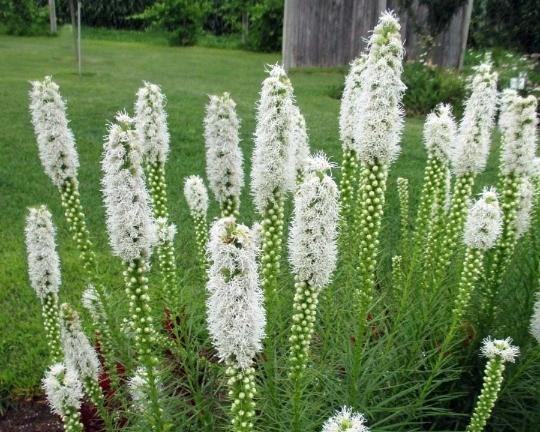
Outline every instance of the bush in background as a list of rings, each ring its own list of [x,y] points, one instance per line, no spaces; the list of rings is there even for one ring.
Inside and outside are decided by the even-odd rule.
[[[188,0],[165,0],[154,4],[148,8],[141,14],[134,17],[147,23],[153,27],[165,31],[170,45],[177,46],[185,46],[194,45],[201,30],[203,20],[206,14],[206,7],[203,2]]]
[[[0,0],[0,23],[6,33],[10,35],[23,36],[30,36],[43,35],[49,33],[49,29],[47,25],[48,19],[48,9],[43,7],[34,0]]]

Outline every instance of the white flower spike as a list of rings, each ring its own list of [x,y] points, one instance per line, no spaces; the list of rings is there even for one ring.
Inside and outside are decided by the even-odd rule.
[[[221,96],[210,96],[210,101],[206,106],[206,116],[204,120],[204,132],[206,152],[206,170],[209,186],[220,206],[223,216],[232,216],[238,213],[240,193],[244,183],[243,157],[239,144],[239,131],[240,123],[235,110],[236,104],[230,97],[229,93],[225,93]]]
[[[206,216],[208,209],[208,203],[209,199],[207,190],[201,177],[196,175],[193,175],[185,179],[184,189],[184,193],[191,215],[195,218],[201,218]]]
[[[67,367],[62,363],[56,363],[46,373],[42,383],[53,413],[65,417],[69,408],[77,410],[80,408],[83,396],[83,389],[82,384],[79,379],[77,371],[71,367]]]
[[[87,337],[83,332],[77,312],[66,303],[60,306],[60,312],[62,328],[62,335],[66,365],[77,370],[82,381],[87,378],[98,382],[100,373],[100,363],[97,355],[95,351]]]
[[[249,368],[255,355],[262,350],[262,343],[266,321],[263,305],[263,294],[259,284],[256,256],[257,251],[251,231],[248,227],[236,223],[233,218],[224,218],[215,222],[211,229],[208,251],[212,264],[208,272],[209,278],[207,289],[210,295],[207,301],[207,320],[210,337],[222,361],[233,361],[242,369]]]
[[[464,235],[464,241],[467,247],[484,251],[493,247],[496,243],[502,231],[502,212],[500,207],[495,189],[492,188],[484,190],[480,198],[474,203],[470,209],[466,219]]]
[[[356,112],[357,116],[357,126],[354,137],[354,146],[359,158],[363,162],[372,164],[376,162],[384,164],[388,164],[395,160],[400,150],[399,144],[403,123],[403,111],[401,105],[401,100],[406,87],[401,80],[402,66],[404,51],[400,34],[400,25],[396,16],[391,13],[384,13],[369,40],[369,54],[362,77],[363,87]]]
[[[494,121],[494,117],[497,100],[497,73],[491,71],[491,64],[484,63],[475,68],[476,72],[470,86],[472,93],[466,104],[464,114],[460,124],[455,147],[452,154],[452,166],[456,176],[462,176],[468,174],[477,175],[485,170],[490,147],[491,133]]]
[[[537,341],[540,345],[540,292],[538,293],[537,294],[537,300],[534,305],[533,314],[531,318],[530,325],[530,331],[533,336]]]
[[[454,143],[457,129],[450,105],[440,104],[435,110],[427,116],[424,128],[424,143],[429,153],[434,155],[438,159],[444,162],[448,161],[451,150]]]
[[[79,164],[73,133],[69,128],[66,113],[66,105],[60,94],[58,85],[52,81],[52,77],[48,76],[41,82],[32,82],[32,89],[30,93],[31,100],[30,109],[37,140],[41,162],[47,174],[59,189],[68,178],[77,183],[77,171]]]
[[[295,165],[297,176],[296,175],[297,182],[300,182],[303,178],[305,170],[306,160],[309,156],[310,151],[309,142],[309,138],[307,134],[305,118],[301,113],[299,108],[295,105],[293,105],[292,113],[291,138],[290,136],[291,144],[295,150],[294,156],[295,160]]]
[[[112,248],[115,255],[121,257],[124,262],[129,262],[139,258],[149,259],[152,252],[152,248],[156,241],[156,228],[151,213],[150,197],[145,185],[141,163],[143,153],[139,134],[132,128],[133,120],[124,112],[119,112],[115,118],[116,123],[110,125],[109,132],[104,147],[104,154],[102,164],[104,175],[102,183],[107,220],[107,227]]]
[[[366,425],[366,420],[363,415],[352,411],[352,408],[342,406],[341,411],[336,412],[336,414],[327,420],[323,426],[322,432],[369,432],[369,429]]]
[[[260,101],[257,108],[257,124],[255,134],[255,146],[253,154],[251,177],[252,193],[256,207],[262,215],[269,204],[276,204],[276,191],[283,195],[294,188],[295,173],[294,164],[294,147],[290,142],[291,117],[293,108],[292,86],[282,66],[275,65],[269,72],[270,76],[264,80],[261,92]]]
[[[520,183],[518,193],[518,198],[516,216],[512,222],[515,228],[517,239],[521,238],[528,231],[531,221],[531,214],[533,206],[534,188],[533,184],[526,178],[523,178]]]
[[[508,175],[513,174],[526,176],[532,174],[536,150],[536,141],[537,115],[536,110],[537,102],[535,97],[532,95],[526,98],[516,97],[511,104],[505,105],[509,112],[502,112],[501,117],[502,127],[504,135],[504,141],[502,159],[502,175]]]
[[[26,226],[25,231],[28,260],[28,271],[31,284],[37,295],[40,300],[44,300],[48,293],[57,294],[61,280],[60,267],[60,262],[56,247],[55,237],[56,231],[51,219],[52,216],[45,205],[36,208],[30,208],[26,221]]]
[[[313,284],[315,289],[321,289],[329,283],[336,264],[337,256],[337,223],[339,215],[338,189],[333,179],[326,174],[333,166],[322,152],[306,160],[307,172],[305,179],[298,187],[294,201],[294,211],[289,239],[290,261],[295,275],[302,281],[308,281]]]
[[[143,150],[145,156],[150,163],[160,162],[161,164],[165,164],[169,153],[169,142],[170,138],[167,123],[167,115],[164,109],[166,104],[166,98],[159,86],[148,82],[144,82],[144,86],[139,89],[137,93],[137,101],[135,105],[135,110],[136,130],[142,142]]]

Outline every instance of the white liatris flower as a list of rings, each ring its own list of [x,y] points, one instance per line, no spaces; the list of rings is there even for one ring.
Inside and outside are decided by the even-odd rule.
[[[538,293],[537,294],[537,300],[534,305],[533,312],[530,323],[530,331],[533,336],[538,342],[540,345],[540,292]]]
[[[517,91],[512,89],[506,89],[501,92],[500,97],[500,107],[499,126],[504,135],[509,128],[510,128],[515,120],[514,115],[514,105],[518,97]]]
[[[468,213],[465,225],[464,237],[464,241],[467,247],[484,251],[493,247],[496,243],[502,231],[502,214],[495,189],[485,189],[478,200],[473,204]]]
[[[208,203],[209,199],[207,190],[201,177],[196,175],[192,175],[185,180],[184,189],[184,193],[191,215],[195,218],[201,218],[206,216],[208,208]]]
[[[52,216],[45,205],[35,208],[30,208],[26,221],[25,233],[28,261],[28,271],[31,284],[37,295],[40,300],[44,300],[47,294],[57,294],[61,280],[59,255],[56,251],[55,233],[55,228],[51,220]]]
[[[133,376],[129,378],[127,383],[130,396],[131,396],[134,406],[138,411],[143,412],[147,410],[151,407],[150,396],[150,392],[151,392],[148,379],[148,374],[145,368],[140,365],[135,371]],[[157,381],[156,386],[159,393],[162,389],[161,380],[155,370],[153,371]]]
[[[352,408],[348,407],[342,407],[340,411],[336,412],[336,414],[327,420],[323,425],[322,432],[369,432],[369,429],[366,425],[366,420],[363,415],[352,411]]]
[[[322,152],[308,158],[306,162],[307,170],[306,178],[298,187],[294,200],[294,211],[289,239],[290,261],[295,275],[302,281],[308,281],[312,283],[315,289],[321,289],[329,283],[336,264],[337,256],[337,222],[339,214],[338,189],[333,179],[325,173],[333,166]]]
[[[362,77],[364,83],[357,110],[357,126],[354,137],[354,146],[360,160],[367,163],[390,163],[396,158],[400,150],[399,144],[403,123],[403,111],[401,107],[401,100],[406,87],[401,80],[402,66],[404,51],[400,34],[400,25],[396,16],[390,13],[383,13],[369,40],[369,54]]]
[[[295,149],[294,155],[295,161],[295,165],[297,176],[297,181],[301,181],[305,171],[306,159],[308,158],[310,151],[309,142],[309,138],[307,134],[305,118],[301,113],[299,108],[295,105],[293,105],[292,110],[290,143]]]
[[[513,341],[512,338],[507,338],[503,340],[499,339],[491,339],[491,337],[483,339],[483,344],[481,348],[481,355],[489,359],[492,359],[496,357],[500,357],[504,362],[510,362],[514,363],[516,359],[520,352],[519,347],[511,345]]]
[[[77,312],[70,307],[66,302],[60,306],[60,312],[62,331],[62,338],[63,342],[65,359],[67,367],[71,367],[77,370],[81,379],[89,378],[97,382],[99,380],[100,368],[100,363],[97,355],[95,351],[87,337],[83,332]]]
[[[53,412],[54,413],[63,417],[67,414],[67,409],[72,408],[76,410],[80,408],[83,396],[83,388],[77,372],[74,368],[68,367],[62,363],[56,363],[46,373],[44,379],[42,380],[43,388]]]
[[[103,322],[106,318],[106,314],[103,305],[99,296],[95,288],[92,284],[89,284],[87,288],[83,293],[82,298],[82,303],[83,307],[89,311],[91,315],[94,322],[95,323]]]
[[[210,101],[206,106],[206,116],[204,120],[204,132],[206,151],[206,170],[210,188],[219,204],[223,215],[231,216],[238,211],[240,194],[244,183],[243,162],[243,156],[239,144],[239,127],[240,123],[235,110],[236,104],[230,97],[229,93],[225,93],[221,96],[210,96]]]
[[[257,222],[254,222],[251,228],[254,243],[257,249],[257,253],[259,254],[262,249],[264,232],[263,231],[263,227],[261,223],[256,221]]]
[[[438,159],[444,162],[448,161],[451,150],[454,143],[457,129],[450,105],[446,104],[441,104],[436,107],[435,111],[431,113],[427,116],[424,128],[424,143],[428,152]]]
[[[516,234],[516,239],[521,238],[527,231],[530,225],[531,219],[531,214],[533,205],[534,187],[532,183],[527,178],[523,178],[520,182],[518,193],[518,199],[515,219],[511,222],[514,226]]]
[[[144,86],[139,89],[137,93],[137,100],[135,106],[135,112],[136,128],[143,145],[143,151],[145,156],[150,163],[154,163],[159,162],[163,164],[166,162],[169,151],[169,142],[170,138],[167,123],[167,115],[164,109],[166,102],[166,98],[159,86],[148,82],[144,82]]]
[[[109,133],[104,146],[105,150],[102,165],[104,175],[102,182],[107,221],[107,227],[112,248],[114,254],[122,258],[123,262],[129,262],[142,257],[147,259],[151,254],[152,248],[156,240],[156,229],[151,214],[150,197],[145,185],[141,163],[143,154],[140,137],[132,127],[133,121],[125,112],[120,112],[115,117],[116,123],[110,125]]]
[[[157,233],[157,244],[162,245],[173,242],[175,237],[177,233],[177,228],[175,224],[169,224],[168,219],[160,217],[156,219]]]
[[[260,101],[257,108],[257,124],[255,134],[255,146],[253,154],[251,177],[252,193],[257,210],[262,214],[269,204],[277,204],[276,190],[281,194],[293,190],[295,177],[294,162],[294,148],[289,141],[290,137],[291,119],[293,103],[292,86],[283,68],[275,64],[269,72],[270,76],[264,80],[261,92]]]
[[[540,157],[535,157],[533,160],[532,165],[531,176],[534,178],[540,178]]]
[[[58,85],[48,76],[41,82],[32,82],[32,89],[30,93],[31,100],[30,109],[38,145],[40,158],[45,171],[56,186],[60,188],[68,178],[76,182],[79,163],[73,134],[68,125],[65,103],[60,95]]]
[[[508,117],[508,120],[504,119],[501,122],[509,122],[503,126],[504,140],[503,152],[501,161],[502,175],[508,175],[512,174],[521,175],[530,175],[533,170],[533,163],[536,151],[536,137],[537,115],[536,110],[537,102],[535,97],[532,95],[526,98],[517,97],[507,108],[511,112],[505,113],[501,113],[501,118]]]
[[[491,133],[497,100],[497,72],[491,72],[491,64],[484,63],[475,68],[476,72],[470,86],[472,93],[470,97],[466,102],[464,114],[460,124],[456,142],[451,158],[453,170],[458,177],[468,174],[476,175],[485,170],[490,147]]]
[[[356,126],[360,116],[358,112],[358,106],[361,94],[364,87],[363,73],[366,67],[367,61],[367,54],[362,54],[360,58],[355,59],[352,63],[348,74],[345,80],[345,85],[342,96],[340,108],[339,127],[340,125],[340,136],[344,150],[351,149],[354,138]]]
[[[262,350],[262,342],[266,320],[263,305],[263,294],[259,284],[256,257],[257,251],[250,228],[236,223],[233,218],[224,218],[215,222],[211,229],[208,251],[212,264],[208,272],[209,278],[207,289],[210,295],[207,301],[208,327],[213,344],[223,361],[233,361],[243,369],[247,368],[251,365],[253,357]]]

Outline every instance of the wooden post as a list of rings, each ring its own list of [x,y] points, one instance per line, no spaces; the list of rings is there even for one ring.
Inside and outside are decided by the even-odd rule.
[[[49,5],[50,29],[51,33],[56,33],[57,29],[56,11],[55,4],[55,0],[50,0],[48,1]]]
[[[82,75],[82,63],[81,42],[81,1],[78,1],[77,6],[77,14],[78,24],[77,28],[78,32],[78,67],[79,75]]]
[[[472,14],[473,6],[473,0],[468,0],[468,2],[465,11],[463,27],[462,29],[461,42],[462,43],[458,65],[458,70],[461,70],[463,66],[467,45],[469,29],[470,27],[470,22]]]
[[[77,63],[79,58],[78,49],[77,29],[76,10],[75,12],[74,0],[69,0],[69,5],[71,18],[72,32],[73,37],[74,49],[76,60]]]
[[[248,12],[249,11],[245,10],[242,15],[242,45],[246,45],[247,44],[247,40],[249,29],[249,17]]]

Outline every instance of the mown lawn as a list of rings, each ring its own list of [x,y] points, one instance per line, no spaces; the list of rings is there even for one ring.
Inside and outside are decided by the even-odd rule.
[[[255,125],[255,108],[261,83],[265,76],[265,65],[280,61],[278,55],[193,47],[175,48],[146,43],[89,39],[83,40],[83,77],[78,76],[72,52],[72,37],[67,28],[56,38],[0,38],[0,139],[2,155],[0,159],[0,339],[0,403],[39,393],[39,382],[46,364],[47,354],[38,301],[28,282],[23,232],[26,207],[44,203],[49,206],[58,229],[59,252],[62,260],[63,281],[60,301],[70,301],[79,308],[85,280],[79,272],[79,261],[62,214],[59,195],[41,168],[28,110],[30,82],[52,74],[68,104],[68,114],[77,142],[81,165],[79,176],[82,198],[94,242],[97,246],[101,271],[112,290],[121,287],[119,259],[111,259],[105,231],[104,212],[100,190],[100,161],[106,125],[116,111],[126,108],[131,113],[137,88],[146,80],[160,84],[167,97],[172,150],[167,169],[169,204],[172,221],[178,225],[177,249],[179,273],[186,288],[203,291],[203,287],[192,284],[195,261],[195,242],[191,222],[183,196],[183,178],[190,174],[204,175],[202,124],[208,94],[229,91],[236,102],[238,113],[242,120],[242,144],[248,173],[253,143],[252,138]],[[339,163],[341,151],[338,133],[339,101],[328,97],[328,87],[337,85],[342,79],[341,71],[294,71],[290,74],[299,106],[306,118],[313,150],[323,150]],[[397,209],[395,181],[398,176],[409,177],[411,186],[411,201],[413,206],[420,190],[425,158],[421,137],[422,119],[407,119],[403,138],[403,153],[391,171],[385,220],[382,253],[386,263],[398,236]],[[249,187],[245,185],[241,210],[241,220],[249,225],[256,219],[248,199]],[[477,183],[476,188],[494,179],[497,154],[493,152],[488,170]],[[212,203],[211,217],[217,216],[217,205]],[[334,175],[339,179],[339,169]]]

